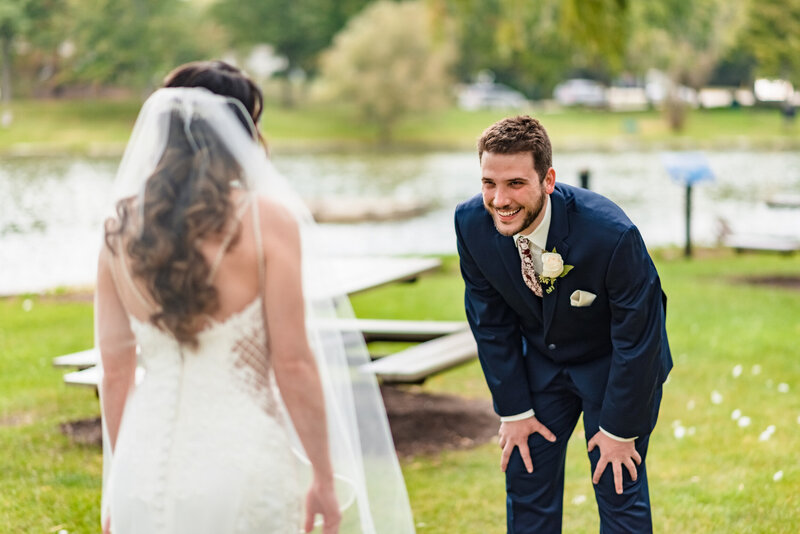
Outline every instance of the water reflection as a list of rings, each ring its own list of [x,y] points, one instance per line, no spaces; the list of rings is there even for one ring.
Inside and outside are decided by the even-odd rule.
[[[112,159],[0,159],[0,294],[34,291],[65,285],[88,285],[92,283],[96,250],[100,242],[100,229],[118,160]],[[337,154],[275,155],[274,162],[305,198],[325,198],[333,196],[420,199],[434,204],[435,210],[411,220],[376,223],[323,225],[323,246],[338,254],[364,254],[455,253],[452,213],[457,203],[480,191],[480,174],[476,155],[472,152],[400,154]],[[735,230],[780,235],[800,235],[800,210],[768,210],[763,203],[777,193],[800,193],[800,154],[788,152],[706,152],[718,180],[695,187],[693,233],[697,243],[713,243],[721,217]],[[590,187],[618,203],[641,229],[648,246],[683,243],[684,230],[683,213],[684,189],[669,180],[657,152],[617,153],[570,153],[555,153],[554,160],[558,181],[578,185],[578,174],[584,167],[591,170]]]

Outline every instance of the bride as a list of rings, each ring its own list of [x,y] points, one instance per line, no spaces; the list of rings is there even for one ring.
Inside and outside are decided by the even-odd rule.
[[[116,177],[114,215],[107,220],[97,269],[96,332],[104,373],[101,385],[105,451],[103,499],[103,530],[115,534],[152,533],[294,533],[322,526],[322,532],[413,533],[408,501],[375,378],[357,370],[368,359],[360,334],[335,328],[350,311],[346,296],[329,297],[331,282],[322,265],[313,263],[313,225],[306,210],[267,159],[257,126],[262,108],[262,93],[240,70],[222,62],[196,62],[177,68],[143,106]],[[137,381],[137,366],[145,373]]]

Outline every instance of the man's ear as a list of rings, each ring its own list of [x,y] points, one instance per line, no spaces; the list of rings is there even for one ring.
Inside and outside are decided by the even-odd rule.
[[[556,178],[555,168],[550,167],[545,176],[543,183],[546,194],[553,194]]]

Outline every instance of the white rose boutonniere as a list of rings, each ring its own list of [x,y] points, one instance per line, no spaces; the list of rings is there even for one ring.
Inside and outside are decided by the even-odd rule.
[[[573,269],[573,265],[565,265],[561,256],[554,247],[553,252],[544,252],[541,257],[542,261],[542,273],[539,275],[539,279],[542,284],[547,286],[546,293],[551,293],[554,289],[556,279],[565,276]]]

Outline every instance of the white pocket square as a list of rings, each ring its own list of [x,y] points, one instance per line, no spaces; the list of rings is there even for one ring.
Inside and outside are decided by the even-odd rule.
[[[570,298],[570,302],[571,306],[576,307],[587,307],[591,305],[595,299],[596,295],[590,292],[581,290],[576,290],[571,294]]]

